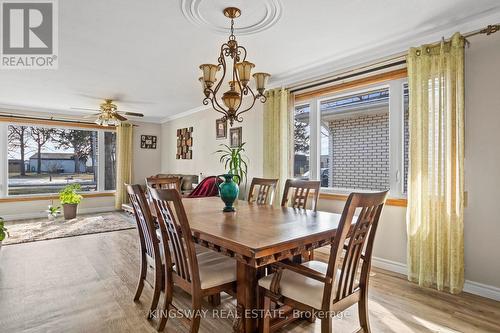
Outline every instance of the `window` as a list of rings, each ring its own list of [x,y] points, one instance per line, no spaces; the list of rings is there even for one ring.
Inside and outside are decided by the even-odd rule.
[[[7,130],[7,157],[8,161],[6,179],[7,189],[1,194],[11,196],[22,195],[53,194],[57,193],[68,184],[81,184],[81,192],[91,192],[115,189],[115,133],[110,131],[64,127],[60,128],[26,124],[4,124],[0,125]],[[99,151],[103,152],[102,157]]]
[[[307,180],[311,176],[309,175],[310,143],[310,131],[309,116],[310,110],[309,105],[302,105],[295,108],[294,121],[294,162],[293,169],[294,177]]]
[[[297,142],[298,123],[306,117],[310,146],[306,156],[310,157],[309,164],[304,166],[300,158],[296,144],[295,151],[295,177],[302,175],[296,170],[299,164],[305,171],[308,167],[312,176],[306,178],[320,180],[322,188],[339,192],[378,190],[390,189],[392,197],[403,197],[406,191],[408,160],[408,144],[407,113],[408,95],[405,80],[397,79],[382,84],[344,92],[310,100],[305,104],[295,107],[295,142]],[[307,117],[298,111],[307,109]]]

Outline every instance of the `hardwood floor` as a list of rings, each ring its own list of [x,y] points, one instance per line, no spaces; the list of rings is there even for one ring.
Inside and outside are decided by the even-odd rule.
[[[132,301],[139,266],[138,249],[136,230],[121,231],[7,246],[2,247],[0,254],[0,332],[155,332],[154,328],[144,317],[151,295],[151,289],[147,286],[139,304]],[[500,303],[468,294],[454,296],[428,289],[423,289],[409,283],[401,276],[376,269],[371,279],[369,308],[372,332],[500,332]],[[234,300],[224,293],[221,307],[213,308],[205,300],[203,307],[211,317],[213,309],[224,309],[217,318],[202,319],[200,332],[231,332]],[[347,310],[345,318],[334,318],[334,332],[352,332],[358,328],[357,311],[354,307]],[[319,332],[319,321],[312,324],[306,321],[299,321],[286,327],[282,332]],[[173,318],[168,321],[166,332],[188,332],[188,325],[184,320]],[[176,288],[174,302],[180,308],[190,309],[190,296]]]

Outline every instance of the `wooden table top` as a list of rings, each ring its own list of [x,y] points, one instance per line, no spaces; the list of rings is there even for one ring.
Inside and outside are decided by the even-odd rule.
[[[336,231],[341,215],[327,212],[315,212],[308,210],[299,210],[291,208],[260,206],[242,201],[235,204],[236,212],[232,213],[222,213],[224,205],[220,198],[216,197],[200,198],[184,199],[183,202],[193,234],[197,238],[209,241],[219,245],[223,243],[227,248],[244,252],[244,255],[255,258],[268,255],[271,248],[274,252],[279,248],[296,247],[302,244],[307,244],[333,237]]]

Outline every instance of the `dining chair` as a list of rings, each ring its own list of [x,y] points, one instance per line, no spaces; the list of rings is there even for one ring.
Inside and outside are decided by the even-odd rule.
[[[189,224],[179,191],[173,189],[157,189],[149,188],[150,193],[157,215],[161,233],[162,243],[170,245],[163,247],[165,262],[165,274],[166,280],[164,301],[161,312],[161,318],[157,329],[162,332],[169,316],[165,316],[171,307],[176,308],[172,303],[174,284],[191,294],[193,313],[199,314],[201,310],[201,301],[203,297],[217,295],[223,291],[234,295],[236,288],[236,263],[233,259],[213,251],[197,253]],[[191,333],[198,332],[201,317],[195,314],[191,319]]]
[[[164,275],[163,277],[162,258],[160,248],[163,246],[157,236],[155,224],[144,192],[141,185],[126,185],[127,191],[136,221],[140,242],[140,250],[141,260],[139,278],[134,298],[134,301],[138,301],[142,293],[145,282],[153,288],[153,296],[151,302],[149,314],[157,307],[163,285]],[[148,267],[154,270],[154,280],[151,285],[146,279]]]
[[[309,196],[310,192],[313,191],[312,196],[311,210],[316,211],[317,207],[317,202],[319,197],[320,185],[320,181],[311,181],[303,180],[287,179],[284,189],[281,205],[283,207],[290,206],[293,208],[306,209]]]
[[[301,265],[290,262],[280,262],[273,264],[276,270],[273,274],[264,277],[259,280],[259,302],[265,314],[271,312],[271,303],[281,306],[288,306],[305,312],[321,314],[321,333],[332,333],[332,323],[330,314],[337,314],[357,303],[361,332],[370,332],[368,309],[368,291],[373,245],[380,215],[384,205],[388,191],[374,193],[354,193],[350,194],[345,205],[331,248],[328,264],[317,261],[310,261]],[[271,332],[284,325],[286,321],[279,322],[266,316],[260,322],[261,328],[264,333]],[[355,224],[351,223],[355,218]]]
[[[150,177],[146,177],[146,183],[148,187],[150,187],[158,189],[175,189],[179,191],[180,193],[181,189],[181,179],[178,177],[163,177],[154,176]]]
[[[317,208],[317,203],[319,198],[319,194],[321,183],[320,181],[313,181],[290,179],[286,180],[281,205],[283,207],[291,206],[293,208],[302,209],[306,209],[308,201],[311,192],[312,190],[312,198],[311,209],[316,212]],[[314,249],[305,253],[302,257],[305,260],[314,260]]]
[[[276,188],[277,187],[278,179],[253,178],[251,184],[248,197],[248,203],[254,203],[258,205],[272,205]]]

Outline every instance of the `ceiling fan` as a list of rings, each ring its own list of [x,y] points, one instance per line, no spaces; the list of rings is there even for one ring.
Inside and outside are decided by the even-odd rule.
[[[95,123],[102,126],[117,126],[122,122],[128,119],[124,116],[141,117],[145,116],[142,113],[128,112],[118,110],[117,104],[114,104],[112,99],[105,99],[104,102],[99,105],[99,109],[79,108],[70,108],[74,110],[97,111],[99,113],[84,116],[84,118],[92,118],[97,117]]]

